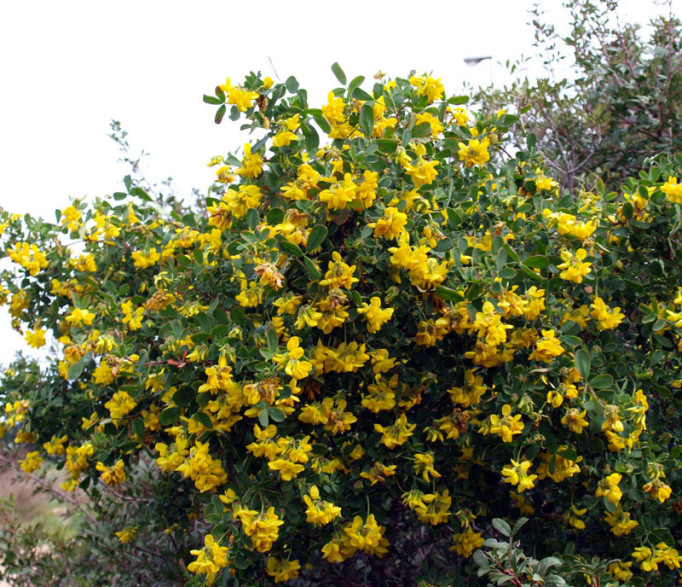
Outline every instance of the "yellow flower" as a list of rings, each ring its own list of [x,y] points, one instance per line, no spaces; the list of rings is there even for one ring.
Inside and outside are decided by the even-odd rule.
[[[503,442],[512,442],[513,436],[523,433],[524,424],[521,420],[522,416],[518,414],[512,417],[511,414],[511,405],[505,404],[502,408],[502,417],[496,414],[490,415],[490,422],[489,433],[496,434],[502,438]]]
[[[435,478],[441,477],[441,474],[434,469],[434,464],[435,460],[433,452],[426,453],[417,453],[413,456],[415,460],[414,467],[416,474],[421,474],[425,482],[429,483],[430,481],[429,474]]]
[[[484,540],[481,534],[474,531],[471,527],[467,527],[466,532],[453,534],[453,545],[448,549],[455,552],[459,555],[467,558],[471,556],[475,550],[483,545]]]
[[[396,465],[387,466],[376,461],[369,471],[364,471],[360,473],[360,477],[364,478],[370,481],[370,485],[373,486],[378,483],[385,483],[388,477],[395,475]]]
[[[17,243],[14,248],[9,250],[8,254],[11,260],[19,264],[29,271],[30,275],[35,276],[49,265],[46,255],[34,244],[22,243]]]
[[[395,387],[398,385],[397,376],[391,378],[387,384],[383,381],[380,375],[377,375],[375,383],[367,385],[368,394],[363,395],[361,405],[374,413],[377,413],[383,410],[391,410],[396,405],[395,396]]]
[[[342,181],[334,183],[330,188],[320,191],[318,196],[320,201],[325,203],[329,210],[341,210],[346,209],[348,204],[356,198],[358,187],[353,181],[350,173],[346,173]]]
[[[658,570],[658,564],[659,560],[655,556],[653,551],[647,547],[636,547],[632,554],[633,559],[640,563],[640,567],[642,571],[649,572]]]
[[[420,96],[426,96],[429,105],[442,97],[444,93],[444,88],[439,77],[437,80],[429,76],[423,77],[411,76],[409,80],[411,84],[417,88],[417,94]]]
[[[252,153],[252,149],[250,144],[246,143],[244,146],[244,156],[242,160],[242,165],[234,172],[236,174],[249,179],[254,179],[261,175],[262,171],[263,163],[261,156],[257,153]]]
[[[618,473],[614,473],[609,475],[604,479],[599,482],[595,495],[597,497],[604,497],[609,501],[615,505],[618,505],[622,497],[622,492],[620,489],[619,484],[622,479],[622,475]]]
[[[355,516],[353,522],[348,526],[344,527],[344,533],[348,537],[350,545],[356,549],[365,551],[369,554],[381,557],[387,552],[388,541],[383,536],[386,528],[378,525],[373,514],[369,514],[365,522],[360,516]]]
[[[51,440],[43,444],[43,446],[48,455],[61,455],[65,453],[64,443],[67,441],[68,437],[65,435],[59,438],[53,435],[51,438]]]
[[[356,267],[355,265],[351,266],[347,265],[343,260],[340,254],[336,250],[332,254],[332,261],[328,261],[328,270],[323,279],[319,281],[320,285],[332,288],[336,287],[350,289],[354,283],[359,282],[358,278],[353,277]]]
[[[562,354],[566,351],[561,345],[560,341],[556,339],[554,330],[541,330],[543,337],[537,341],[535,348],[529,356],[529,360],[537,360],[547,363],[551,363],[554,358]]]
[[[307,522],[312,523],[318,526],[322,526],[327,524],[341,515],[341,508],[330,502],[320,499],[319,489],[314,485],[310,487],[308,494],[302,497],[307,507],[306,512]]]
[[[271,470],[278,471],[282,481],[290,481],[298,476],[298,474],[304,471],[305,467],[301,464],[295,463],[286,459],[278,458],[269,462],[268,466]]]
[[[374,236],[390,239],[400,236],[405,230],[405,226],[407,222],[407,215],[396,208],[389,206],[384,211],[384,216],[375,223],[374,224]]]
[[[432,494],[424,494],[421,498],[421,503],[416,506],[415,511],[419,520],[425,524],[437,525],[441,523],[445,523],[451,515],[450,510],[452,500],[447,489],[442,492],[435,492]]]
[[[621,323],[625,316],[622,313],[620,307],[610,308],[606,305],[602,298],[597,297],[591,306],[592,310],[591,315],[593,319],[598,320],[598,329],[601,331],[614,329]]]
[[[586,409],[579,413],[579,410],[571,407],[561,419],[561,423],[569,428],[573,432],[577,434],[581,434],[584,428],[590,424],[586,419]]]
[[[102,481],[108,485],[114,486],[126,481],[126,475],[124,469],[124,462],[119,459],[113,466],[109,467],[105,466],[102,462],[98,462],[96,466],[96,470],[101,472]]]
[[[274,511],[274,507],[270,507],[266,512],[259,514],[257,512],[249,510],[247,515],[243,513],[239,519],[243,523],[245,534],[251,538],[254,548],[259,552],[263,553],[269,551],[277,540],[279,536],[279,528],[284,522],[278,518]]]
[[[21,468],[25,473],[29,474],[41,467],[43,460],[38,451],[34,451],[26,454],[25,458],[21,462]]]
[[[200,492],[215,491],[216,488],[227,482],[227,475],[223,468],[220,460],[213,459],[209,452],[209,444],[196,441],[195,446],[192,447],[186,460],[174,470],[182,473],[186,478],[189,477],[194,481],[196,487]]]
[[[80,226],[80,221],[82,216],[81,211],[77,208],[72,205],[61,211],[60,223],[65,226],[71,231],[77,231]]]
[[[529,475],[526,473],[533,463],[529,460],[525,460],[520,463],[512,459],[510,465],[505,466],[502,470],[502,475],[505,477],[503,482],[516,486],[519,494],[528,489],[532,489],[534,486],[534,481],[539,476],[535,474]]]
[[[120,391],[115,393],[109,401],[105,403],[105,407],[109,410],[111,417],[114,422],[121,419],[136,407],[137,404],[133,398],[125,391]]]
[[[409,424],[406,416],[403,412],[396,420],[394,424],[386,427],[379,424],[374,424],[375,431],[381,433],[382,435],[381,441],[387,448],[392,449],[405,443],[412,434],[417,424]]]
[[[667,182],[661,186],[661,190],[668,198],[671,202],[675,203],[682,204],[682,184],[678,184],[678,178],[673,176],[669,176]]]
[[[148,252],[142,251],[134,251],[131,255],[134,261],[134,266],[142,269],[153,266],[158,263],[162,256],[157,251],[155,247],[152,247]]]
[[[234,104],[237,109],[241,112],[244,112],[253,106],[253,101],[258,98],[258,94],[252,91],[248,91],[241,87],[232,85],[231,81],[227,77],[226,82],[218,87],[227,94],[228,104]]]
[[[435,168],[440,162],[436,160],[435,161],[427,162],[420,157],[416,165],[413,166],[408,163],[405,167],[405,171],[411,178],[416,189],[424,185],[430,185],[439,174]]]
[[[613,534],[617,536],[628,535],[640,524],[635,520],[631,520],[629,512],[624,512],[619,504],[615,512],[611,513],[607,512],[605,515],[605,520],[609,525]]]
[[[298,380],[306,378],[310,373],[313,367],[312,363],[305,360],[301,360],[304,354],[304,349],[299,346],[301,338],[294,336],[289,339],[287,343],[288,353],[275,355],[273,360],[284,367],[285,372],[290,376]]]
[[[199,550],[190,550],[191,554],[198,558],[187,566],[188,570],[193,573],[206,575],[208,584],[212,584],[215,580],[217,573],[227,566],[228,547],[221,547],[210,533],[205,538],[205,547]]]
[[[672,489],[664,482],[659,479],[655,479],[650,481],[643,486],[643,490],[651,495],[654,499],[658,499],[660,503],[664,502],[670,497],[672,493]]]
[[[278,147],[278,148],[290,145],[294,141],[299,140],[296,134],[288,130],[284,130],[279,132],[273,136],[273,147]]]
[[[608,569],[614,579],[626,583],[632,578],[633,574],[629,569],[632,566],[632,562],[627,562],[617,561],[610,564]]]
[[[584,530],[586,526],[584,522],[581,518],[587,511],[587,508],[579,509],[574,505],[572,505],[569,511],[565,512],[563,516],[564,522],[569,525],[578,530]]]
[[[560,254],[563,263],[556,266],[563,271],[560,272],[560,278],[578,284],[582,283],[584,276],[591,272],[591,263],[582,261],[587,257],[587,251],[581,248],[574,254],[567,250],[562,250]]]
[[[45,339],[46,330],[42,328],[39,328],[32,331],[31,330],[27,330],[25,335],[25,339],[29,346],[35,348],[39,348],[45,345],[46,342]]]
[[[223,196],[223,201],[227,207],[227,211],[237,218],[241,218],[245,216],[249,209],[258,208],[262,198],[262,193],[260,189],[257,185],[239,185],[237,190],[230,188]]]
[[[137,532],[137,527],[127,527],[115,533],[121,544],[125,544],[130,542],[136,536]]]
[[[291,561],[289,560],[281,561],[273,557],[268,557],[266,571],[269,576],[274,577],[274,583],[285,582],[298,577],[299,571],[301,567],[298,560]]]
[[[69,315],[67,315],[65,319],[67,323],[71,326],[79,327],[85,325],[91,325],[96,315],[88,310],[83,310],[79,308],[74,308]]]
[[[381,299],[374,295],[370,300],[370,304],[363,303],[362,307],[358,308],[357,312],[363,316],[367,323],[367,330],[371,333],[377,333],[385,323],[392,318],[394,312],[394,308],[381,309]]]
[[[458,143],[459,149],[458,154],[460,161],[464,162],[466,167],[472,167],[475,165],[483,165],[490,160],[490,156],[488,150],[490,143],[489,139],[487,137],[482,140],[474,139],[470,139],[467,144],[460,142]]]

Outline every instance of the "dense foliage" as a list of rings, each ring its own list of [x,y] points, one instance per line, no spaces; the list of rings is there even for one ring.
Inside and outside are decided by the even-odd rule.
[[[658,158],[618,190],[564,192],[540,162],[532,133],[514,157],[499,147],[517,118],[500,111],[486,118],[465,110],[466,97],[448,97],[439,81],[429,76],[351,81],[334,65],[339,84],[320,109],[309,108],[306,93],[292,77],[280,84],[251,74],[240,87],[229,80],[204,100],[254,133],[241,154],[214,158],[217,181],[199,210],[171,209],[127,176],[126,191],[93,202],[75,201],[52,222],[2,213],[2,252],[14,263],[2,275],[2,300],[31,345],[41,346],[50,332],[58,341],[56,354],[39,369],[19,363],[6,369],[1,386],[7,401],[3,426],[16,441],[34,446],[21,465],[30,473],[54,461],[69,474],[63,489],[82,488],[97,497],[105,486],[131,497],[112,518],[121,550],[153,543],[152,532],[181,542],[198,528],[205,540],[177,553],[175,581],[232,585],[291,581],[300,584],[466,584],[480,571],[496,582],[535,585],[565,559],[537,559],[554,554],[583,565],[570,584],[673,583],[678,575],[682,474],[679,469],[682,306],[680,221],[682,156]],[[503,555],[506,545],[483,539],[514,535],[535,558]],[[512,558],[531,570],[516,578]],[[152,459],[157,473],[138,474]]]
[[[512,130],[510,140],[519,148],[524,144],[526,131],[534,133],[547,167],[562,185],[572,191],[584,183],[591,184],[593,176],[601,178],[609,189],[617,189],[628,176],[636,176],[646,159],[661,153],[673,153],[682,151],[682,55],[680,42],[682,31],[680,20],[672,13],[671,2],[664,2],[659,16],[645,29],[638,23],[622,22],[617,17],[618,2],[614,0],[565,0],[563,4],[569,29],[565,37],[536,9],[533,16],[538,56],[509,65],[515,80],[508,87],[480,89],[477,98],[483,109],[497,110],[499,104],[512,105],[518,111],[524,111],[523,124]],[[528,63],[536,63],[542,57],[545,71],[537,80],[521,76]]]

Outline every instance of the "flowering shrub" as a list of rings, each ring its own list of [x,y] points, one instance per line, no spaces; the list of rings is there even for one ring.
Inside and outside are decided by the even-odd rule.
[[[447,584],[477,573],[472,554],[496,533],[492,519],[530,518],[516,536],[539,557],[570,551],[611,561],[610,581],[672,583],[679,571],[680,502],[682,301],[680,218],[682,157],[660,158],[617,193],[605,193],[603,186],[566,194],[542,167],[529,134],[526,149],[511,156],[504,148],[505,132],[519,119],[502,111],[487,119],[465,110],[466,97],[448,97],[439,81],[427,75],[391,80],[379,76],[372,88],[363,89],[364,77],[348,80],[335,64],[339,84],[321,108],[309,108],[306,93],[292,77],[280,84],[251,74],[240,87],[228,81],[204,100],[217,107],[216,123],[228,113],[256,136],[240,154],[213,158],[217,181],[197,210],[171,206],[127,176],[125,191],[89,204],[79,200],[57,215],[56,223],[3,213],[3,250],[14,264],[2,274],[1,299],[28,340],[38,347],[48,331],[59,341],[51,362],[29,381],[17,368],[7,370],[2,389],[7,398],[3,427],[36,447],[24,464],[31,471],[50,458],[69,471],[65,489],[128,485],[129,468],[151,455],[160,471],[149,501],[163,517],[163,499],[176,494],[166,533],[180,535],[199,520],[205,536],[184,562],[192,585],[300,581],[357,584]],[[129,522],[116,533],[123,547],[137,540]]]

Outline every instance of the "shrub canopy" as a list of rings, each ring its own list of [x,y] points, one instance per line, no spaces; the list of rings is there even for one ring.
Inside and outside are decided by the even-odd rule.
[[[180,555],[195,584],[300,581],[357,584],[463,584],[483,561],[470,558],[485,538],[510,532],[496,518],[531,519],[517,536],[538,555],[573,553],[604,560],[591,579],[673,581],[679,569],[680,489],[682,298],[680,220],[682,157],[659,158],[615,193],[600,184],[569,194],[543,169],[532,134],[513,157],[504,147],[505,136],[518,117],[500,111],[486,118],[465,110],[466,97],[447,97],[440,81],[429,76],[351,81],[334,65],[339,84],[321,108],[309,108],[306,93],[293,77],[280,84],[253,73],[239,87],[228,80],[204,100],[254,134],[240,154],[214,158],[217,182],[195,208],[170,205],[127,176],[124,191],[90,203],[77,199],[52,222],[2,213],[2,252],[14,263],[2,273],[1,299],[30,344],[41,347],[48,332],[58,340],[57,349],[39,370],[21,362],[6,369],[1,386],[7,401],[3,429],[35,447],[22,463],[27,472],[52,459],[68,472],[65,489],[129,488],[132,472],[153,458],[159,470],[142,506],[113,518],[121,548],[131,548],[150,532],[180,539],[188,528],[200,528],[206,540]]]

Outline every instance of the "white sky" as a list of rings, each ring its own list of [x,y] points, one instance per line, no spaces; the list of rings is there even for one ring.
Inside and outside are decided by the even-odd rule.
[[[0,3],[0,194],[0,207],[19,213],[27,212],[54,220],[54,209],[68,206],[70,197],[104,195],[120,189],[120,180],[127,171],[112,140],[107,137],[110,119],[120,120],[135,153],[144,148],[148,178],[158,180],[173,177],[177,194],[186,195],[195,187],[204,191],[213,178],[206,164],[210,157],[239,147],[246,139],[228,118],[219,127],[212,122],[215,107],[203,104],[201,97],[229,77],[238,84],[251,69],[282,80],[293,74],[308,91],[311,108],[322,104],[328,90],[337,85],[329,66],[338,60],[349,78],[362,74],[369,80],[379,69],[393,76],[406,76],[411,69],[441,77],[448,92],[460,92],[463,82],[478,85],[507,80],[502,62],[533,54],[533,30],[526,25],[533,0],[413,1],[345,0],[341,2],[261,0],[257,2],[150,0],[119,0],[115,2],[34,0]],[[653,0],[621,0],[621,12],[627,20],[644,24],[659,11]],[[25,347],[20,336],[10,331],[4,309],[0,309],[0,365],[8,363],[16,349]],[[567,21],[559,0],[539,2],[558,25]],[[464,57],[491,55],[494,62],[467,68]],[[673,0],[674,13],[682,14],[682,0]]]

